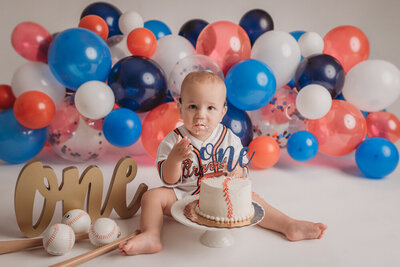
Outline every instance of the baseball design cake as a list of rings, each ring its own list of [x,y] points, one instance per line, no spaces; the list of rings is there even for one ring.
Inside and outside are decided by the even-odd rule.
[[[220,177],[204,179],[201,183],[201,187],[198,204],[195,208],[196,213],[203,217],[213,221],[225,223],[240,222],[251,218],[254,214],[254,208],[252,204],[252,200],[251,181],[247,178],[235,178],[222,176]]]

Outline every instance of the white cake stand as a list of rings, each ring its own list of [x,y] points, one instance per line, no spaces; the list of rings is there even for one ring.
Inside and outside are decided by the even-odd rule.
[[[184,214],[184,210],[186,205],[198,199],[198,195],[194,196],[190,196],[180,200],[173,204],[171,208],[171,212],[174,219],[186,226],[205,231],[200,238],[200,242],[204,245],[210,247],[217,248],[228,247],[234,244],[234,238],[229,230],[236,229],[238,228],[220,228],[201,225],[191,221]],[[240,227],[242,228],[255,225],[263,219],[265,214],[264,210],[257,202],[253,202],[255,213],[249,225]]]

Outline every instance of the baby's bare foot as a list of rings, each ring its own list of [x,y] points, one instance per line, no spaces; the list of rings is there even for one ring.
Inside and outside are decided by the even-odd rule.
[[[158,252],[161,250],[162,246],[159,235],[151,233],[145,232],[144,232],[125,242],[120,244],[119,248],[122,254],[127,255],[149,254]]]
[[[288,240],[293,241],[298,241],[306,239],[319,239],[323,237],[324,232],[327,228],[327,226],[321,223],[316,223],[305,221],[300,221],[296,220],[289,224],[288,228],[285,234]]]

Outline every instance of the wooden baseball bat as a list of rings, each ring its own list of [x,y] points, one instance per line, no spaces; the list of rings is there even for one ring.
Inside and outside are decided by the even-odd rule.
[[[0,254],[15,252],[22,250],[27,249],[38,247],[42,247],[43,245],[43,238],[35,238],[31,239],[12,240],[8,241],[0,241]],[[82,234],[76,234],[75,237],[75,241],[86,239],[88,239],[88,233],[84,233]]]
[[[139,231],[141,230],[136,230],[136,231],[132,233],[125,237],[98,248],[94,250],[88,252],[67,260],[50,266],[51,267],[65,267],[76,266],[92,259],[98,256],[113,250],[119,246],[119,244],[132,238],[141,232]]]

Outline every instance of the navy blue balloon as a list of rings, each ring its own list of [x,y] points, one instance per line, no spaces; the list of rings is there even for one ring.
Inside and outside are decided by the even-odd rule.
[[[249,117],[245,111],[238,109],[228,102],[228,109],[221,123],[232,130],[234,134],[236,134],[241,140],[243,147],[247,147],[253,139],[253,134],[252,123]]]
[[[301,36],[306,32],[304,31],[293,31],[289,33],[296,39],[297,42]]]
[[[197,40],[198,36],[203,29],[209,24],[208,22],[201,19],[192,19],[183,24],[180,29],[178,34],[184,37],[192,43],[193,47],[196,47]]]
[[[119,147],[125,147],[133,144],[139,139],[142,129],[141,121],[138,115],[134,112],[128,109],[124,108],[120,108],[114,110],[107,115],[104,120],[103,125],[103,132],[106,139],[112,144]]]
[[[315,157],[318,151],[318,142],[315,136],[311,133],[307,131],[299,131],[292,134],[287,143],[287,150],[289,155],[294,159],[298,161],[307,161]]]
[[[164,22],[157,20],[149,20],[144,23],[144,28],[146,28],[153,32],[157,40],[163,37],[172,33],[170,29]]]
[[[377,179],[382,178],[388,175],[394,171],[398,164],[399,160],[399,153],[396,147],[393,143],[386,139],[379,137],[373,137],[367,139],[360,144],[356,151],[355,156],[357,166],[366,177],[371,178]]]
[[[254,9],[245,13],[240,20],[239,24],[247,33],[250,39],[252,46],[257,38],[261,35],[266,32],[274,29],[274,25],[272,17],[265,11],[260,9]]]
[[[104,20],[107,24],[109,29],[109,32],[108,37],[109,37],[122,34],[119,28],[119,18],[122,13],[118,8],[111,4],[103,2],[96,2],[89,5],[82,11],[80,19],[88,15],[95,15],[99,16],[104,19]]]
[[[82,28],[73,28],[64,31],[58,34],[51,44],[48,54],[48,64],[52,73],[57,80],[66,87],[75,90],[79,88],[79,86],[88,81],[96,80],[105,82],[108,76],[111,68],[111,52],[104,40],[97,34],[89,30]]]
[[[146,112],[151,110],[157,106],[163,103],[167,93],[167,87],[164,73],[159,65],[155,61],[142,57],[130,56],[122,59],[114,65],[108,78],[108,84],[112,89],[114,93],[116,103],[121,107],[127,108],[137,112]]]
[[[230,103],[241,110],[255,110],[267,105],[272,98],[276,90],[276,81],[272,71],[265,63],[254,59],[247,60],[244,60],[234,65],[228,72],[225,78],[225,82],[227,89],[227,97]]]
[[[0,112],[0,160],[14,164],[28,161],[39,153],[45,145],[47,136],[46,128],[36,129],[28,129],[21,125],[16,119],[12,109],[8,109]]]
[[[318,84],[324,86],[330,93],[333,99],[339,94],[340,94],[344,85],[345,73],[340,63],[333,57],[329,55],[323,54],[319,54],[317,55],[313,55],[304,59],[300,64],[295,74],[295,85],[298,91],[299,91],[304,87],[310,84]]]

